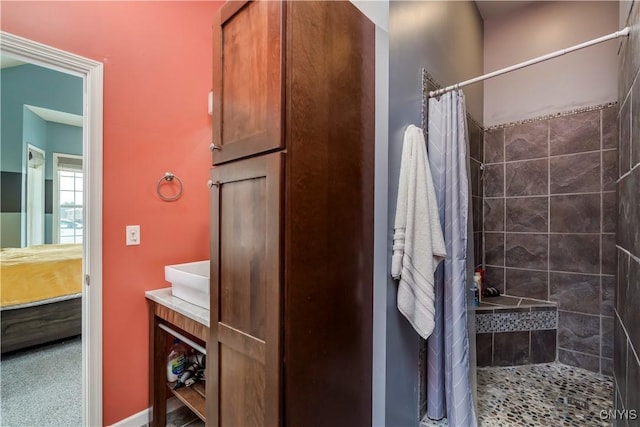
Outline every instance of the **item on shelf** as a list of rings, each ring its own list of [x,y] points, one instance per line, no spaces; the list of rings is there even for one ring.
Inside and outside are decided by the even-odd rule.
[[[198,352],[192,350],[192,354],[189,358],[189,365],[180,376],[177,380],[173,388],[173,391],[184,386],[189,387],[199,381],[204,381],[205,377],[205,364],[206,356]]]
[[[167,381],[174,382],[178,380],[186,368],[188,352],[186,348],[179,339],[175,338],[167,359]]]
[[[483,297],[497,297],[501,295],[499,290],[497,288],[493,287],[488,287],[484,289],[482,293]]]

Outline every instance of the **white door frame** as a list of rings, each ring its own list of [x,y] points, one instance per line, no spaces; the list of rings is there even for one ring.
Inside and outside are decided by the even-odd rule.
[[[27,144],[26,157],[26,190],[23,194],[26,198],[26,225],[25,229],[26,239],[26,246],[45,243],[45,163],[46,155],[45,151],[31,144]],[[42,157],[42,163],[36,168],[31,168],[30,164],[31,160],[30,156],[31,152],[38,152]],[[34,240],[34,227],[38,228],[38,238]],[[34,183],[36,171],[32,173],[30,169],[37,169],[38,179]],[[34,203],[38,207],[37,212],[34,208]],[[32,194],[32,190],[35,190],[36,195]],[[34,226],[34,222],[40,223]],[[35,198],[39,199],[34,202]]]
[[[84,223],[83,268],[84,285],[82,303],[82,354],[83,424],[89,426],[102,426],[102,420],[102,227],[103,125],[103,64],[99,62],[70,53],[2,31],[0,35],[0,50],[31,63],[83,78],[84,86],[83,113],[83,162],[85,214]]]

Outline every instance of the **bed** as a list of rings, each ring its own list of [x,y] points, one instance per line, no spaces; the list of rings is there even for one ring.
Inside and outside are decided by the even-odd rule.
[[[55,245],[40,245],[23,248],[8,248],[0,249],[0,301],[1,353],[5,353],[81,334],[82,317],[81,312],[82,282],[82,244],[57,244]]]

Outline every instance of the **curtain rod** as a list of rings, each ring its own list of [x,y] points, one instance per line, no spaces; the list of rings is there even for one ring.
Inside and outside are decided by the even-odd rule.
[[[449,91],[458,89],[462,87],[488,79],[538,63],[564,55],[571,52],[575,51],[619,37],[628,36],[630,28],[626,27],[621,30],[565,49],[560,50],[514,65],[477,77],[434,91],[429,91],[429,97],[433,97],[441,95]]]

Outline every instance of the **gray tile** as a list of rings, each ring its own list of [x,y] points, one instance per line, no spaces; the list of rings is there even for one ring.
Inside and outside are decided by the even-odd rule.
[[[530,363],[544,363],[551,362],[556,360],[556,348],[557,330],[532,330],[531,333]]]
[[[495,163],[504,161],[504,129],[496,129],[484,133],[484,149],[485,163]]]
[[[614,376],[619,388],[623,393],[623,402],[626,395],[627,363],[627,339],[621,324],[617,318],[615,318],[614,327]]]
[[[504,268],[500,267],[493,267],[487,266],[485,269],[485,276],[486,282],[485,286],[490,287],[494,287],[504,294]],[[487,298],[486,301],[490,303],[495,299],[493,298]]]
[[[472,159],[470,162],[471,184],[472,196],[482,196],[483,184],[481,177],[480,164]]]
[[[525,197],[523,198],[512,198],[506,199],[506,231],[519,232],[548,232],[548,197]]]
[[[602,358],[600,359],[601,367],[601,374],[609,376],[613,376],[613,360],[609,358]]]
[[[547,269],[548,265],[548,236],[545,234],[523,234],[507,233],[505,247],[505,266],[512,267],[530,269]]]
[[[630,109],[631,103],[628,98],[620,110],[619,125],[619,134],[620,136],[618,149],[619,171],[620,177],[630,170],[630,163],[631,155],[630,151],[631,143],[631,124]]]
[[[493,360],[494,366],[509,366],[520,365],[529,363],[529,332],[525,331],[519,332],[510,332],[494,333],[494,355]]]
[[[601,276],[601,288],[602,292],[601,307],[601,314],[605,316],[614,316],[615,304],[615,276]]]
[[[504,198],[494,199],[484,199],[484,231],[504,231]]]
[[[550,300],[558,303],[558,309],[568,311],[599,315],[601,311],[601,302],[600,277],[595,275],[588,275],[561,273],[557,273],[551,272],[549,278]]]
[[[495,307],[495,312],[500,313],[506,307],[517,307],[521,299],[522,298],[503,295],[500,296],[487,298],[485,300],[486,302],[494,305],[498,305],[500,307]],[[489,284],[491,286],[490,281]],[[499,269],[502,270],[504,269]]]
[[[613,356],[613,342],[614,336],[613,332],[614,326],[614,321],[613,317],[601,317],[601,357],[612,358]]]
[[[583,194],[579,195],[559,195],[550,197],[550,232],[573,233],[586,233],[591,232],[595,233],[600,232],[600,222],[601,198],[600,194]]]
[[[616,148],[618,144],[618,125],[617,118],[618,110],[617,106],[613,107],[602,109],[602,149],[612,148]]]
[[[493,339],[492,337],[493,333],[477,333],[476,336],[476,346],[477,366],[492,366],[492,353],[493,347],[492,343]]]
[[[482,267],[483,261],[482,257],[483,255],[483,249],[484,245],[483,240],[483,234],[485,233],[479,232],[474,233],[474,255],[476,268]]]
[[[600,317],[577,313],[572,313],[564,311],[558,311],[558,346],[564,349],[571,350],[598,356],[600,353]]]
[[[600,182],[600,152],[588,153],[555,157],[550,158],[550,188],[551,194],[577,193],[590,192],[599,192],[601,187]]]
[[[505,284],[506,292],[510,295],[518,296],[526,298],[531,298],[539,300],[547,300],[548,296],[548,273],[546,272],[506,268],[506,280]]]
[[[636,79],[632,89],[631,126],[631,162],[632,168],[640,162],[640,79]],[[636,53],[637,56],[640,56],[640,53]]]
[[[602,154],[602,191],[615,191],[616,187],[616,182],[618,178],[618,156],[616,148],[611,150],[603,151]]]
[[[548,163],[547,159],[541,159],[539,160],[534,160],[506,163],[505,174],[505,194],[508,196],[520,196],[543,195],[548,194]]]
[[[506,161],[519,160],[548,157],[548,145],[549,121],[542,121],[540,122],[525,123],[509,127],[505,129],[505,155]]]
[[[504,266],[504,233],[485,233],[485,262],[487,265]]]
[[[615,233],[616,229],[617,215],[618,211],[616,193],[614,192],[607,192],[602,194],[602,232],[609,233]]]
[[[620,317],[624,321],[626,321],[625,305],[627,301],[627,290],[629,286],[629,270],[630,260],[628,254],[621,250],[618,250],[617,275],[617,279],[615,295],[615,307]]]
[[[640,168],[638,168],[621,180],[618,185],[618,218],[617,225],[618,229],[617,244],[632,253],[640,255],[640,215],[640,177]]]
[[[563,363],[570,366],[574,366],[594,372],[599,372],[600,369],[599,364],[599,357],[575,352],[560,348],[558,351],[558,358],[559,362]]]
[[[566,154],[596,150],[600,150],[600,110],[595,110],[557,118],[550,120],[550,139],[551,155]]]
[[[482,209],[483,205],[481,197],[472,196],[471,200],[472,202],[472,217],[473,231],[476,232],[482,231],[482,220],[483,222],[482,213]]]
[[[601,273],[604,274],[612,275],[616,274],[616,257],[617,255],[615,243],[615,234],[602,234],[601,237],[602,240],[601,245],[601,258],[602,266]]]
[[[625,304],[625,317],[624,321],[630,341],[637,350],[640,351],[640,264],[635,259],[631,259],[629,266],[629,285],[627,289]]]
[[[550,270],[567,272],[590,273],[596,274],[600,272],[600,239],[599,235],[582,235],[560,234],[551,234],[549,244],[549,266]]]
[[[632,357],[630,352],[627,361],[627,380],[626,403],[626,407],[629,409],[635,409],[640,412],[640,389],[640,365],[635,357]]]
[[[504,194],[504,164],[497,164],[493,165],[486,165],[484,172],[484,197],[502,197]]]
[[[481,162],[483,161],[483,132],[473,121],[468,121],[469,132],[469,136],[470,156],[471,157]]]

